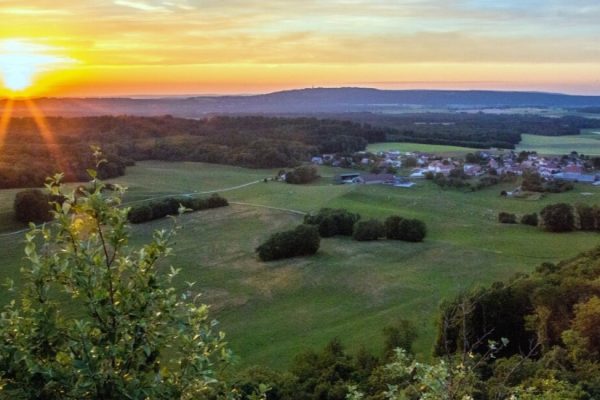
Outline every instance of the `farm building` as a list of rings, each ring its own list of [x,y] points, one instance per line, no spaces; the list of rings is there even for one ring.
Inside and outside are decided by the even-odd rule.
[[[588,183],[594,183],[596,180],[596,175],[579,173],[566,172],[557,173],[552,175],[554,179],[573,182]]]
[[[346,184],[355,183],[354,180],[359,177],[360,177],[361,173],[344,173],[346,174],[341,174],[336,176],[334,179],[335,183],[342,184]]]

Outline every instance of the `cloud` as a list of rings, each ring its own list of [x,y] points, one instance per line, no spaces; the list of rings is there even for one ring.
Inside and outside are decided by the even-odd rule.
[[[158,6],[154,6],[154,5],[139,1],[121,0],[115,0],[114,3],[119,6],[127,7],[143,11],[167,11],[166,7]]]

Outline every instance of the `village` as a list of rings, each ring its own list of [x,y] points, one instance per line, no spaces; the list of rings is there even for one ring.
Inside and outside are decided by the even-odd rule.
[[[465,179],[487,176],[520,176],[526,173],[537,173],[545,181],[559,181],[600,185],[600,172],[596,171],[596,165],[590,159],[575,152],[561,156],[542,156],[534,152],[518,152],[493,149],[493,150],[468,153],[462,157],[419,152],[388,151],[373,153],[363,151],[350,155],[329,154],[313,157],[311,161],[313,164],[356,169],[356,172],[341,174],[335,177],[335,184],[383,184],[406,188],[414,186],[417,180],[439,176],[450,177],[459,177]]]

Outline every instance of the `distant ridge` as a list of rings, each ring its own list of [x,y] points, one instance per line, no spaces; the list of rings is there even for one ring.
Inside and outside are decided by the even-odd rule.
[[[469,90],[465,91],[451,90],[381,90],[377,89],[345,87],[346,88],[317,88],[290,90],[258,95],[242,96],[214,96],[147,98],[45,98],[35,99],[36,103],[46,116],[71,116],[118,115],[122,114],[148,116],[167,114],[180,117],[201,117],[210,114],[289,114],[361,112],[379,112],[418,107],[425,108],[458,108],[523,107],[561,107],[566,108],[589,107],[600,107],[600,96],[586,96],[535,92]],[[27,115],[26,108],[18,101],[15,108],[16,115]]]

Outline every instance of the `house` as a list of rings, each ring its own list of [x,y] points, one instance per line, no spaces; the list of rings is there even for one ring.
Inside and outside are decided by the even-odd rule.
[[[394,180],[394,176],[391,174],[362,174],[353,180],[353,183],[368,184],[393,184]]]
[[[428,172],[426,169],[418,168],[414,169],[413,169],[411,174],[408,176],[411,178],[425,178],[425,173]]]
[[[484,174],[484,172],[481,166],[477,164],[464,164],[463,169],[464,173],[469,176],[479,176]]]
[[[415,183],[408,180],[408,179],[401,177],[394,177],[394,181],[393,185],[394,187],[409,188],[415,185]]]
[[[566,172],[562,172],[553,175],[554,179],[573,182],[587,183],[591,183],[593,184],[596,180],[596,176],[591,174],[574,173]]]
[[[356,183],[353,181],[359,177],[360,177],[360,173],[344,173],[346,174],[341,174],[335,177],[334,181],[339,184],[347,184]]]
[[[567,173],[583,174],[584,172],[584,167],[580,165],[574,164],[570,164],[563,168],[562,172]]]
[[[441,161],[433,161],[427,168],[429,172],[433,172],[435,174],[440,173],[446,176],[449,175],[450,172],[456,168],[450,163],[445,164]]]

